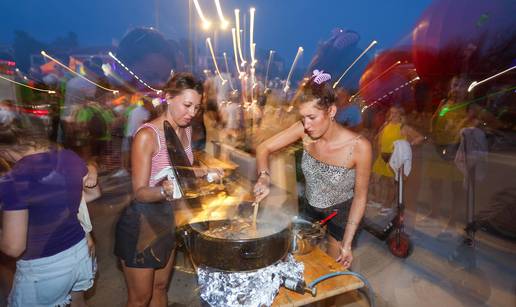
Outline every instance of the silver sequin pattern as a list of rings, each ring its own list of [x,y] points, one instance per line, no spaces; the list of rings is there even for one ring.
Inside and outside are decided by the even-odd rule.
[[[303,279],[304,275],[304,267],[303,263],[297,262],[290,253],[285,260],[261,269],[255,271],[245,272],[225,272],[206,267],[198,267],[197,271],[200,295],[210,306],[225,307],[229,306],[240,307],[252,307],[271,306],[285,278],[295,279],[293,280]]]
[[[311,206],[319,208],[327,208],[339,203],[344,202],[352,198],[354,194],[355,174],[355,169],[351,169],[344,167],[336,166],[327,164],[314,158],[304,149],[303,154],[301,167],[306,181],[305,194],[308,201]]]

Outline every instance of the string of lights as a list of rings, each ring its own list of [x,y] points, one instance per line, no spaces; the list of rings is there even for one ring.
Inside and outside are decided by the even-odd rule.
[[[382,96],[383,97],[378,98],[369,105],[364,106],[361,110],[362,114],[366,109],[370,108],[389,96],[403,88],[416,81],[420,80],[420,77],[418,76],[402,84],[396,88],[391,90],[387,93]]]
[[[8,78],[4,77],[0,75],[0,79],[2,79],[15,84],[31,89],[38,91],[45,92],[51,94],[55,94],[56,92],[52,90],[50,90],[38,88],[12,80]],[[28,80],[27,78],[26,80]]]
[[[349,99],[350,103],[357,95],[359,95],[361,91],[362,91],[375,81],[377,80],[384,75],[389,71],[398,65],[402,63],[399,60],[393,64],[383,72],[375,78],[369,82],[359,90],[356,94],[352,95]]]
[[[226,70],[229,76],[229,84],[233,92],[234,90],[235,92],[235,87],[234,89],[231,79],[231,71],[230,73],[227,57],[226,52],[223,52],[223,54]]]
[[[377,44],[377,40],[373,40],[370,44],[354,61],[354,62],[350,64],[350,65],[339,78],[333,85],[334,90],[340,82],[341,80],[346,74],[362,56],[366,54],[373,46]]]
[[[235,63],[238,74],[238,78],[241,79],[243,75],[243,73],[244,72],[240,71],[240,67],[238,62],[238,58],[237,49],[238,49],[236,41],[236,29],[234,28],[232,28],[232,36],[234,55]]]
[[[239,10],[240,9],[235,9],[234,12],[235,16],[236,34],[238,51],[239,53],[241,65],[244,66],[246,62],[246,61],[243,56],[241,45],[240,32]]]
[[[224,30],[229,26],[229,23],[225,18],[223,14],[222,9],[220,4],[220,0],[214,0],[216,8],[220,21],[221,24],[220,25],[221,29]]]
[[[304,49],[300,46],[299,48],[298,46],[298,50],[295,57],[290,69],[283,91],[286,93],[287,93],[290,87],[290,81],[292,73],[295,67],[298,60]]]
[[[108,55],[112,58],[121,66],[128,72],[137,80],[142,84],[151,90],[154,91],[158,94],[162,93],[161,92],[161,90],[158,90],[154,88],[149,85],[133,72],[122,62],[110,51],[109,53],[108,51]]]
[[[218,67],[218,66],[213,49],[210,38],[207,38],[206,41],[210,50],[210,54],[211,52],[213,62],[218,75],[222,82],[223,83],[224,83],[228,80],[225,80],[222,76]]]
[[[211,24],[211,22],[207,19],[206,19],[198,2],[198,0],[193,0],[196,10],[202,22],[202,26],[204,30],[208,30],[210,28]]]
[[[473,81],[468,88],[468,92],[470,92],[477,86],[481,84],[499,76],[515,68],[516,68],[516,66],[513,66],[501,72],[487,78],[483,80],[479,81]]]
[[[78,73],[73,70],[56,59],[47,54],[46,52],[42,50],[41,53],[44,57],[49,59],[64,68],[69,71],[73,74],[79,77],[96,86],[107,91],[111,92],[116,95],[120,92],[117,90],[113,90],[105,87],[93,81]]]

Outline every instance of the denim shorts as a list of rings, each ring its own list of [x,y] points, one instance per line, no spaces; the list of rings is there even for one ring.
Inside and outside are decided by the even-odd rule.
[[[16,271],[14,279],[13,287],[9,296],[8,306],[16,307],[35,306],[65,306],[71,302],[71,292],[84,291],[92,287],[94,279],[96,263],[89,255],[86,239],[83,239],[78,243],[64,251],[54,255],[47,257],[29,260],[18,260],[16,266]]]

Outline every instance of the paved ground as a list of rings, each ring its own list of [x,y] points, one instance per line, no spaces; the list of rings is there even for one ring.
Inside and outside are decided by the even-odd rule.
[[[378,306],[516,306],[516,243],[481,232],[477,232],[477,241],[475,247],[467,247],[462,244],[462,229],[465,219],[465,191],[461,190],[461,195],[454,195],[450,182],[445,180],[441,190],[437,190],[431,185],[431,181],[425,174],[425,162],[432,157],[433,148],[424,147],[415,154],[413,173],[407,186],[407,230],[414,245],[412,254],[406,259],[395,258],[389,251],[385,243],[365,232],[361,236],[356,250],[353,270],[366,276],[372,285]],[[129,177],[114,178],[107,175],[101,177],[102,197],[89,205],[96,237],[99,271],[94,289],[88,293],[88,306],[123,306],[126,299],[126,291],[123,277],[113,253],[114,226],[120,212],[129,203],[130,187]],[[476,212],[489,207],[492,197],[504,189],[516,187],[516,165],[514,155],[492,154],[490,158],[485,178],[476,185]],[[172,306],[199,306],[196,277],[182,254],[178,254],[169,292],[169,299]],[[337,306],[368,306],[367,300],[363,296],[352,294],[338,297]],[[443,232],[450,216],[450,205],[458,208],[457,223],[455,227]],[[378,209],[370,206],[366,215],[382,226],[388,218],[378,215]],[[437,210],[436,217],[430,216],[431,210]],[[441,199],[437,206],[436,199]]]

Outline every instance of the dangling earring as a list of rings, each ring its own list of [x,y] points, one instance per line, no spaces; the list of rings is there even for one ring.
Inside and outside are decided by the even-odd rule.
[[[333,115],[331,118],[331,121],[334,121],[335,119],[335,117]]]

